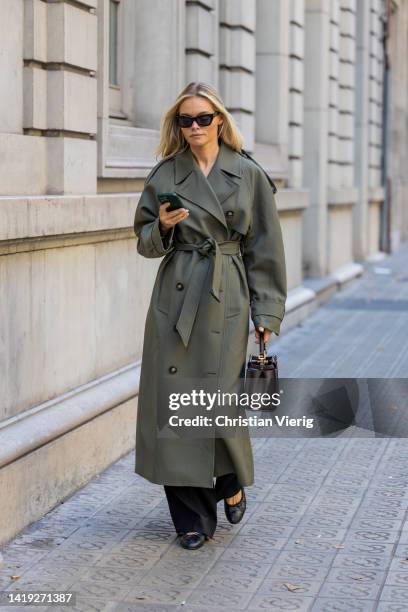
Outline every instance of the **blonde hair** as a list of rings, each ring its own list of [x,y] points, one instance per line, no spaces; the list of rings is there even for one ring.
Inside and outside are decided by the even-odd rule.
[[[181,92],[178,96],[174,104],[166,111],[161,120],[160,129],[160,137],[159,144],[155,151],[156,155],[162,155],[163,158],[173,155],[189,147],[189,145],[182,133],[181,129],[177,124],[176,116],[182,102],[186,99],[193,96],[200,96],[208,100],[215,110],[219,111],[223,117],[223,123],[217,137],[234,150],[239,151],[243,148],[243,138],[232,116],[225,107],[221,98],[215,89],[211,86],[202,82],[190,82]]]

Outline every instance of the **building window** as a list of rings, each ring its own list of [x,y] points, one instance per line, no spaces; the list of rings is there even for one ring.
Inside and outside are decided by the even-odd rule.
[[[122,23],[123,19],[122,14],[123,5],[122,0],[109,0],[109,103],[110,109],[109,113],[111,117],[115,117],[121,119],[125,118],[122,108],[122,94],[121,90],[122,82]]]
[[[109,44],[109,81],[111,85],[119,86],[118,77],[118,22],[119,2],[116,0],[110,0],[110,18],[109,37],[110,35]]]

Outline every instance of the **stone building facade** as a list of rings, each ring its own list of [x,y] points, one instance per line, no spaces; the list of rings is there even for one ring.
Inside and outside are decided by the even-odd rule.
[[[146,312],[158,262],[138,257],[132,222],[144,180],[153,164],[162,113],[188,81],[206,81],[217,87],[245,138],[245,146],[265,168],[278,187],[277,200],[287,255],[289,293],[283,331],[301,320],[344,283],[362,272],[361,262],[393,250],[408,236],[408,37],[408,0],[2,0],[0,4],[0,353],[0,490],[9,494],[0,496],[0,542],[8,539],[133,446],[134,440],[139,366]]]

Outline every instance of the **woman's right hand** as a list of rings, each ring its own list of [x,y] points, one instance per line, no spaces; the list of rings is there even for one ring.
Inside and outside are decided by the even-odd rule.
[[[160,219],[160,229],[163,234],[166,234],[171,228],[184,219],[188,217],[189,213],[188,209],[183,208],[168,212],[166,209],[170,204],[170,202],[165,202],[160,205],[159,217]]]

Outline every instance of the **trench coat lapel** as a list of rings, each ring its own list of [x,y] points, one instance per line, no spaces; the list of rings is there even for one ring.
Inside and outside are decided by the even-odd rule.
[[[242,175],[241,156],[221,140],[218,156],[211,170],[211,183],[204,174],[195,160],[189,147],[177,155],[175,159],[175,172],[174,181],[176,185],[176,193],[199,206],[211,214],[228,230],[222,203],[239,188]]]

